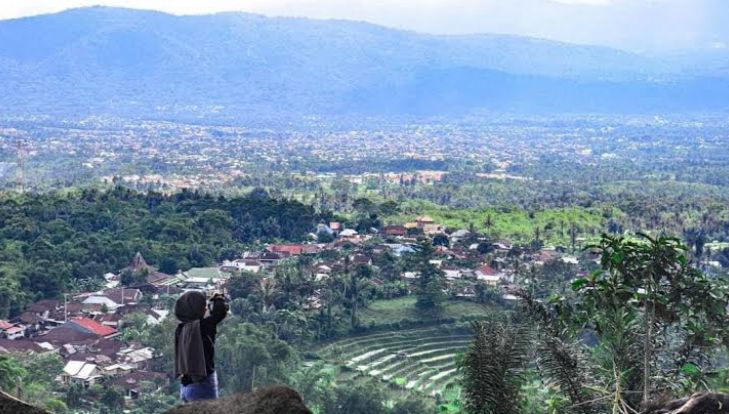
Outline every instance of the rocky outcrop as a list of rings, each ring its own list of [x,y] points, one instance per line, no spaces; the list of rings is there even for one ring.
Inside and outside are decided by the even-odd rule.
[[[46,411],[38,408],[27,404],[1,391],[0,392],[0,414],[50,414]]]
[[[646,411],[642,414],[729,414],[729,395],[726,394],[708,393],[696,393],[690,397],[672,401]]]
[[[289,388],[281,386],[275,386],[258,390],[249,394],[240,394],[216,400],[192,403],[180,406],[167,412],[167,414],[284,414],[312,414],[310,410],[306,407],[300,395],[295,391]]]

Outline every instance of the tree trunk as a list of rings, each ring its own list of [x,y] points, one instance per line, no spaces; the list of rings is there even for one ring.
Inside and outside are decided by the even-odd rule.
[[[716,393],[696,393],[690,397],[672,401],[664,404],[660,404],[645,411],[641,414],[729,414],[729,395]]]
[[[354,328],[357,326],[357,322],[358,302],[356,296],[355,297],[353,301],[352,307],[351,324],[352,328]]]
[[[643,408],[647,407],[650,400],[650,379],[651,371],[650,367],[652,350],[652,335],[653,313],[654,307],[652,303],[652,278],[649,272],[646,287],[646,300],[644,309],[645,315],[645,327],[644,358],[644,371]]]
[[[249,391],[252,392],[254,389],[255,378],[256,372],[256,365],[253,365],[252,372],[251,371],[250,389]]]

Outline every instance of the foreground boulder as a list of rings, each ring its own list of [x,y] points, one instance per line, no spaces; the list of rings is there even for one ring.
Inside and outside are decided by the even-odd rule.
[[[1,391],[0,392],[0,414],[50,414],[46,411],[27,404]]]
[[[215,400],[199,402],[180,406],[167,412],[167,414],[284,414],[312,414],[310,410],[305,406],[301,397],[297,392],[289,388],[280,386],[276,386],[261,389],[249,394],[239,394]]]
[[[690,397],[672,401],[655,408],[650,409],[642,414],[729,414],[729,394],[711,393],[707,392],[705,393],[696,393]]]

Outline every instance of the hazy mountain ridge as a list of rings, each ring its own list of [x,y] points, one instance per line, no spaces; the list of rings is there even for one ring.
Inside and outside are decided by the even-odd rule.
[[[389,111],[427,113],[442,111],[437,99],[447,99],[447,109],[462,111],[480,107],[509,110],[530,112],[554,101],[553,93],[564,94],[555,110],[584,111],[651,109],[657,98],[672,100],[671,108],[704,110],[722,109],[721,95],[729,84],[724,78],[689,78],[697,73],[679,64],[603,47],[581,46],[536,39],[497,35],[439,36],[396,30],[359,22],[294,18],[271,18],[241,13],[225,13],[201,16],[175,16],[157,12],[95,7],[0,22],[0,103],[9,113],[54,113],[65,114],[106,113],[125,115],[168,116],[183,113],[210,116],[246,113],[272,117],[278,114],[330,114]],[[697,82],[713,84],[706,103],[684,90]],[[585,95],[599,89],[599,103],[583,106]],[[636,97],[635,86],[654,95]]]

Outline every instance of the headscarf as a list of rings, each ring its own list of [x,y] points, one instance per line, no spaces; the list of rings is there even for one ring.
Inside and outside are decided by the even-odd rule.
[[[181,323],[178,329],[179,333],[176,337],[175,350],[175,377],[190,376],[195,383],[207,377],[207,369],[200,326],[200,321],[204,317],[206,309],[206,297],[201,291],[187,291],[175,303],[175,315]]]

